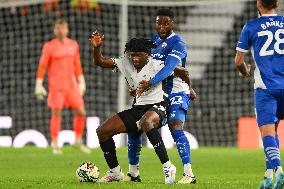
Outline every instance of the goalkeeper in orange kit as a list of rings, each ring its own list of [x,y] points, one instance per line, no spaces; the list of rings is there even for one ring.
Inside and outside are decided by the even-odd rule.
[[[38,99],[42,99],[47,93],[43,85],[44,76],[47,68],[48,71],[48,106],[52,111],[50,122],[50,132],[52,141],[53,153],[56,154],[61,154],[62,152],[58,145],[58,135],[61,125],[61,118],[62,110],[64,107],[73,109],[75,113],[73,124],[73,128],[75,133],[75,146],[84,152],[88,153],[91,151],[82,144],[82,137],[85,126],[85,111],[83,97],[86,87],[82,69],[80,61],[79,46],[77,42],[67,37],[68,33],[68,24],[65,20],[59,19],[54,23],[54,30],[55,38],[45,43],[43,47],[39,65],[36,78],[35,94]]]

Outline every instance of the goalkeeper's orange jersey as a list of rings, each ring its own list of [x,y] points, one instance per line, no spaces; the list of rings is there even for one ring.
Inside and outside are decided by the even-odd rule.
[[[37,74],[37,78],[44,78],[45,72],[48,68],[48,85],[49,91],[60,90],[74,90],[72,89],[78,90],[77,77],[83,74],[81,65],[80,61],[79,46],[76,41],[69,38],[65,38],[63,43],[59,39],[55,38],[55,39],[45,43],[42,50],[42,54],[40,59],[39,68]]]

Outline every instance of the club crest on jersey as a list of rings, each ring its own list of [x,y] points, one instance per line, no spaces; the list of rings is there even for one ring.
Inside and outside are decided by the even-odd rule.
[[[163,48],[167,47],[167,43],[165,42],[163,42],[161,47]]]

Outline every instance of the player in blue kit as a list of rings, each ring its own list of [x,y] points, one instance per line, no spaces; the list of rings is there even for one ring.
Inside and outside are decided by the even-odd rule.
[[[246,23],[242,31],[236,50],[235,64],[241,76],[246,77],[250,77],[250,65],[246,64],[244,61],[246,53],[251,49],[256,65],[254,76],[255,81],[254,86],[254,99],[257,121],[262,138],[266,160],[266,172],[259,188],[263,189],[268,188],[272,188],[274,172],[276,177],[276,181],[273,187],[274,189],[283,188],[284,184],[284,176],[281,165],[281,161],[279,147],[279,141],[277,133],[277,126],[280,120],[284,118],[284,17],[275,15],[275,10],[278,5],[278,0],[257,0],[257,6],[260,16],[259,18]]]
[[[158,46],[151,51],[153,59],[164,61],[165,67],[160,70],[150,81],[142,81],[135,92],[139,96],[150,87],[155,86],[161,81],[166,80],[166,91],[168,95],[169,102],[167,115],[168,117],[168,124],[173,138],[175,142],[180,156],[184,165],[184,173],[183,178],[178,182],[183,184],[192,183],[196,183],[196,179],[192,171],[191,165],[190,150],[189,142],[183,131],[183,126],[186,119],[187,112],[190,101],[190,93],[191,89],[186,82],[185,82],[179,77],[175,77],[172,73],[176,67],[185,67],[187,53],[185,44],[179,36],[172,31],[175,25],[174,16],[173,12],[168,9],[160,9],[157,13],[157,17],[156,24],[157,34],[153,36],[152,40]],[[134,181],[140,181],[139,172],[139,158],[142,142],[141,134],[128,134],[128,148],[129,166],[128,179]],[[192,89],[192,98],[196,95]]]

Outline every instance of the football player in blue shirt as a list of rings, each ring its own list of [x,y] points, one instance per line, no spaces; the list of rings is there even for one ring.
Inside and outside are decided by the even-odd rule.
[[[251,49],[256,65],[254,76],[255,81],[254,86],[254,102],[256,113],[257,121],[262,138],[265,156],[266,156],[266,171],[262,182],[259,188],[272,188],[273,182],[273,175],[275,172],[276,180],[273,188],[277,189],[284,187],[284,176],[281,165],[279,146],[279,141],[277,133],[277,126],[280,120],[284,118],[284,17],[276,15],[275,10],[278,5],[278,0],[257,0],[257,6],[260,16],[260,17],[254,20],[247,22],[243,28],[236,50],[235,64],[241,76],[246,77],[250,77],[250,65],[244,62],[246,53]]]
[[[179,36],[173,32],[174,25],[175,27],[174,15],[172,11],[168,9],[160,9],[157,13],[156,28],[157,34],[153,36],[152,40],[156,43],[157,47],[151,50],[152,55],[154,59],[160,60],[164,61],[165,67],[160,70],[150,81],[142,81],[136,91],[138,96],[151,87],[156,85],[160,82],[166,80],[166,91],[168,95],[169,102],[168,109],[168,123],[171,133],[176,145],[184,166],[184,173],[183,178],[178,182],[183,184],[196,183],[196,179],[192,171],[191,165],[190,148],[189,142],[183,131],[183,126],[186,119],[187,112],[190,101],[190,91],[192,91],[192,97],[196,95],[192,89],[180,77],[176,77],[172,75],[173,72],[176,67],[185,67],[187,53],[185,44]],[[139,172],[139,156],[142,143],[142,137],[138,134],[128,134],[128,149],[129,167],[128,178],[134,181],[140,181]]]

